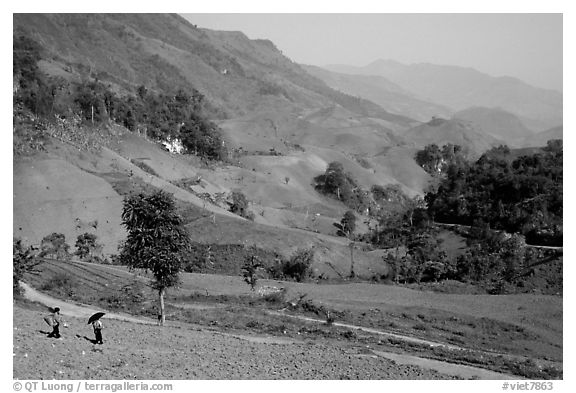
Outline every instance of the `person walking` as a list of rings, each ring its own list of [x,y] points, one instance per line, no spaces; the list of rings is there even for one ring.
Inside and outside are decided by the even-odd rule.
[[[96,344],[103,344],[102,333],[103,325],[99,318],[92,323],[96,340]]]
[[[54,308],[53,313],[46,317],[45,320],[53,329],[51,333],[47,334],[49,338],[59,338],[61,337],[59,328],[62,321],[62,319],[60,314],[60,310],[58,307]]]

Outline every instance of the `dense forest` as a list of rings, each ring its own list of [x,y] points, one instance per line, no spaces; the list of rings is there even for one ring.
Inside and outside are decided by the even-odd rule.
[[[180,89],[170,94],[160,93],[149,90],[144,86],[137,87],[135,91],[121,95],[115,92],[114,88],[89,75],[83,76],[81,81],[68,81],[61,77],[50,77],[42,73],[37,64],[42,58],[42,47],[36,42],[28,37],[22,35],[14,37],[13,51],[14,105],[16,117],[28,111],[45,122],[52,122],[61,119],[78,118],[81,124],[90,127],[112,122],[123,126],[132,131],[138,131],[155,140],[179,139],[188,153],[212,159],[222,159],[226,157],[226,149],[220,131],[216,125],[208,120],[204,114],[204,109],[208,104],[202,94],[194,89],[187,91]]]
[[[562,246],[563,184],[563,149],[562,140],[553,140],[548,142],[547,146],[532,154],[518,156],[506,146],[494,148],[484,154],[475,162],[457,160],[450,163],[443,172],[439,183],[435,190],[428,192],[425,197],[429,215],[438,222],[468,225],[486,223],[490,228],[524,235],[528,243],[556,246]]]

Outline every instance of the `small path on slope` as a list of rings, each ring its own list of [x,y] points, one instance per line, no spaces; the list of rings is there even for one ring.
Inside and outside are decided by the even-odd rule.
[[[24,298],[28,300],[40,303],[49,307],[59,307],[62,315],[87,319],[96,312],[106,312],[106,317],[123,321],[152,325],[157,322],[149,319],[138,318],[124,314],[109,312],[102,309],[97,309],[90,306],[78,303],[75,304],[58,299],[42,293],[36,290],[26,283],[24,282],[19,282],[24,291]]]
[[[371,328],[360,326],[344,323],[334,322],[333,325],[336,326],[343,327],[351,329],[364,331],[369,333],[381,335],[416,344],[427,345],[431,347],[443,347],[452,350],[467,350],[467,349],[454,345],[436,342],[418,338],[379,330]],[[310,322],[325,323],[325,320],[295,315],[291,315],[286,313],[270,311],[269,314],[286,317],[297,319]]]
[[[384,336],[389,337],[406,342],[428,346],[432,348],[437,347],[442,347],[452,351],[465,351],[492,356],[504,357],[516,361],[525,361],[530,360],[534,361],[535,359],[523,356],[504,353],[493,351],[486,351],[462,347],[455,345],[439,342],[432,341],[415,337],[389,332],[367,327],[344,323],[334,322],[332,325]],[[326,324],[325,320],[295,315],[291,315],[283,312],[269,311],[269,314],[297,319],[310,322]],[[562,363],[540,359],[536,361],[543,365],[559,366]],[[432,360],[430,359],[413,356],[414,358],[426,360]],[[438,361],[445,364],[454,364],[452,363]],[[390,354],[396,356],[397,354],[392,353]],[[479,370],[486,370],[480,367]],[[516,376],[517,379],[521,377]]]

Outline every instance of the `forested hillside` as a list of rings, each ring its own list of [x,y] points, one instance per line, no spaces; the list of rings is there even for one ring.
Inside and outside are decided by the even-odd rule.
[[[563,149],[561,140],[551,140],[546,147],[535,153],[515,157],[506,146],[502,146],[491,150],[484,154],[476,161],[471,163],[461,160],[452,162],[445,168],[444,177],[435,191],[430,192],[425,196],[429,212],[435,219],[441,222],[475,225],[488,224],[490,228],[524,235],[529,243],[558,246],[562,246],[563,188]]]

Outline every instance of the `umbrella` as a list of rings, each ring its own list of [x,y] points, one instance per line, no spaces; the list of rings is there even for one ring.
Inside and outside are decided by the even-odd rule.
[[[89,318],[87,325],[88,324],[90,324],[99,319],[106,314],[103,312],[98,312],[94,314]]]

